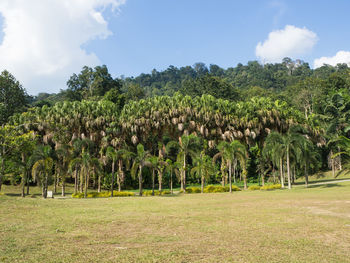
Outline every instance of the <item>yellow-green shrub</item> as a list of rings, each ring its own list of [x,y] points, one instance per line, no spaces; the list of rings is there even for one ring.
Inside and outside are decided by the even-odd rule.
[[[73,192],[72,197],[75,198],[83,198],[84,197],[84,193],[78,193],[74,194]]]
[[[204,188],[204,193],[211,193],[215,191],[216,187],[217,186],[211,185],[209,185]]]
[[[281,184],[275,184],[273,185],[266,185],[261,187],[260,190],[268,190],[281,189]]]
[[[91,192],[87,194],[87,198],[94,198],[109,197],[111,196],[111,192],[105,191],[103,192],[99,192],[101,193],[95,192]],[[116,197],[120,197],[133,196],[136,194],[132,192],[123,192],[113,191],[113,196]],[[75,193],[77,194],[72,194],[72,197],[75,198],[82,198],[84,197],[84,193]]]
[[[164,195],[170,194],[170,191],[168,190],[164,190],[160,192],[159,190],[154,190],[154,194],[155,196]],[[143,195],[146,196],[152,196],[152,190],[145,190],[144,192],[143,190]]]
[[[256,185],[251,185],[253,186],[249,186],[248,189],[249,190],[259,190],[262,188],[260,186]]]
[[[204,192],[206,193],[210,193],[225,192],[229,192],[230,187],[228,186],[224,186],[226,187],[220,186],[208,185],[208,186],[204,188]],[[235,185],[232,185],[232,191],[241,191],[241,189]]]
[[[186,193],[201,193],[201,188],[197,187],[190,187],[186,188]]]
[[[234,185],[232,185],[232,191],[241,191],[241,190],[238,186]]]

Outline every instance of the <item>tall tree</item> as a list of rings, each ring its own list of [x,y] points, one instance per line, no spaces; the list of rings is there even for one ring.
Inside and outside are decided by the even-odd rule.
[[[27,104],[28,96],[25,90],[12,74],[5,70],[0,75],[0,125],[6,123],[9,117],[15,113],[21,112],[25,110]]]
[[[267,144],[274,144],[274,150],[284,154],[286,160],[288,185],[288,189],[291,189],[292,185],[291,184],[291,166],[290,162],[291,158],[291,154],[297,155],[297,151],[303,149],[303,143],[306,139],[300,132],[300,127],[294,126],[289,129],[286,134],[283,135],[279,133],[275,132],[270,133],[266,140]]]
[[[211,159],[210,157],[206,155],[204,151],[201,151],[194,159],[194,165],[192,169],[191,170],[191,174],[196,175],[200,178],[201,182],[201,193],[203,193],[204,189],[205,180],[208,180],[212,174],[214,174],[215,169]]]
[[[199,138],[192,134],[190,135],[184,135],[180,137],[179,138],[179,142],[174,141],[170,141],[167,145],[167,148],[176,147],[178,148],[178,160],[182,162],[181,175],[181,190],[185,192],[186,190],[186,167],[187,163],[186,160],[188,155],[194,157],[198,151],[200,147]]]
[[[48,183],[49,180],[52,175],[52,171],[54,163],[53,158],[53,151],[51,147],[47,145],[48,146],[45,146],[39,145],[32,155],[32,157],[35,162],[32,168],[32,173],[34,180],[35,181],[39,180],[42,186],[42,196],[47,199]]]
[[[138,171],[139,189],[139,195],[142,196],[143,192],[142,182],[143,184],[142,171],[143,167],[146,165],[147,159],[150,155],[148,151],[145,150],[143,145],[142,144],[138,144],[137,147],[137,152],[135,157],[134,158],[133,164],[131,170],[131,174],[133,178],[135,178]]]

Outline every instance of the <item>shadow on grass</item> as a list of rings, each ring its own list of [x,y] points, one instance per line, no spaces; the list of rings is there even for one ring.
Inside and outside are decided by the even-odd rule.
[[[306,188],[328,188],[341,187],[345,187],[342,185],[340,185],[336,183],[331,183],[327,184],[313,185],[311,185]]]
[[[309,184],[317,183],[328,182],[333,182],[337,183],[335,182],[345,180],[350,180],[350,176],[349,178],[342,178],[336,179],[338,178],[331,179],[315,180],[309,181]],[[303,185],[306,183],[304,182],[296,182],[295,185]]]

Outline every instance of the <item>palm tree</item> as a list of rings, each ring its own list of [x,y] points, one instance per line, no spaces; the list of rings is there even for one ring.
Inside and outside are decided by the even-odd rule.
[[[213,174],[215,170],[213,163],[210,157],[206,155],[204,151],[202,151],[198,156],[194,158],[194,160],[195,166],[191,169],[191,173],[192,175],[196,175],[196,173],[201,180],[201,193],[203,193],[204,189],[204,187],[205,179],[209,179],[211,174]]]
[[[302,148],[303,142],[307,139],[300,134],[300,130],[298,126],[290,127],[285,135],[275,132],[271,132],[268,136],[266,140],[266,144],[274,145],[273,149],[282,155],[286,157],[287,171],[288,185],[288,189],[291,189],[291,175],[290,166],[291,168],[290,160],[291,154],[296,154],[297,150]],[[280,160],[282,160],[282,156],[280,156]]]
[[[242,144],[238,141],[236,140],[230,143],[224,141],[220,142],[218,146],[217,147],[219,151],[220,152],[215,155],[214,155],[213,159],[214,163],[217,158],[221,157],[222,166],[223,165],[225,165],[229,172],[229,181],[230,193],[232,193],[232,165],[233,167],[234,173],[235,173],[237,162],[238,160],[243,170],[244,169],[245,169],[247,154],[246,150],[243,144]],[[246,176],[244,176],[244,180],[245,190],[247,186],[246,177]],[[246,175],[246,173],[243,173],[243,175]]]
[[[112,147],[110,146],[107,148],[106,155],[111,161],[112,159],[112,172],[111,189],[111,197],[113,197],[114,183],[115,164],[118,158],[118,154],[116,150]]]
[[[174,169],[178,166],[178,163],[174,162],[170,159],[167,159],[165,162],[165,170],[166,172],[170,172],[170,191],[172,195],[173,193],[173,173]]]
[[[338,145],[341,150],[342,151],[338,152],[331,157],[334,158],[340,155],[344,155],[349,158],[350,156],[350,139],[344,136],[339,136],[334,142]],[[338,175],[343,172],[346,171],[346,173],[348,173],[350,169],[350,162],[348,161],[344,166],[345,169],[344,169],[338,173]]]
[[[39,179],[42,186],[42,196],[47,199],[48,181],[51,175],[54,162],[52,157],[53,151],[51,147],[49,146],[45,146],[39,145],[35,150],[31,158],[35,160],[34,164],[32,168],[32,176],[33,176],[35,182],[38,178]]]
[[[179,138],[179,142],[171,141],[168,143],[166,148],[169,149],[172,147],[177,147],[179,152],[178,155],[178,160],[182,162],[181,174],[180,178],[181,182],[181,190],[185,192],[186,190],[186,159],[188,155],[194,157],[198,151],[200,143],[199,142],[199,138],[192,134],[190,135],[184,135],[180,137]]]
[[[81,186],[85,185],[84,186],[84,198],[88,197],[87,196],[87,191],[89,183],[90,174],[91,172],[94,168],[99,166],[99,162],[97,158],[95,158],[91,153],[90,155],[90,151],[93,146],[93,144],[91,140],[87,139],[82,139],[84,140],[76,140],[74,144],[75,148],[79,150],[80,152],[79,156],[71,161],[70,164],[71,167],[75,167],[79,166],[80,168],[81,180]]]
[[[133,178],[135,178],[138,171],[139,187],[139,194],[141,197],[143,192],[142,185],[142,179],[143,181],[142,174],[142,170],[143,168],[146,164],[148,157],[150,157],[150,155],[148,151],[145,151],[144,147],[142,144],[138,144],[137,147],[137,153],[134,159],[133,164],[131,170],[131,174]]]
[[[222,141],[217,145],[218,153],[214,155],[213,160],[214,164],[219,157],[221,158],[221,164],[220,168],[222,177],[222,184],[224,187],[225,183],[225,171],[228,167],[228,162],[231,157],[229,153],[229,143],[225,141]]]
[[[87,193],[89,182],[90,175],[93,167],[95,167],[99,166],[99,164],[98,159],[93,157],[90,153],[83,151],[80,156],[76,158],[71,161],[71,165],[73,168],[76,164],[80,166],[80,172],[82,176],[82,178],[84,182],[84,198],[88,197],[87,196]]]
[[[300,152],[300,157],[301,163],[304,167],[305,185],[305,187],[308,187],[308,172],[310,168],[311,165],[317,166],[318,164],[318,160],[320,159],[320,155],[315,151],[314,146],[311,141],[307,140],[306,139],[303,143],[303,147]]]
[[[147,158],[146,166],[150,167],[152,170],[152,196],[154,196],[155,182],[155,171],[157,170],[158,166],[158,157],[152,155]]]
[[[57,156],[61,161],[62,162],[58,162],[58,168],[59,172],[62,182],[62,196],[65,196],[65,186],[66,176],[69,171],[69,166],[70,162],[72,159],[72,148],[70,145],[66,144],[67,145],[62,145],[56,150],[56,154]]]

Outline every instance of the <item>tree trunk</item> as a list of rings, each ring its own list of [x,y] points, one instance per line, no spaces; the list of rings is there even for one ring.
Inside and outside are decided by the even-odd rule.
[[[152,196],[154,196],[155,181],[155,169],[152,169]]]
[[[56,195],[57,191],[57,173],[55,173],[54,180],[54,192]]]
[[[78,189],[78,184],[77,179],[78,181],[77,176],[77,168],[75,168],[74,174],[75,174],[74,189],[74,194],[76,194]]]
[[[186,191],[186,154],[184,154],[183,170],[183,187],[182,185],[183,189],[184,194]]]
[[[29,175],[27,175],[27,193],[25,194],[29,195]]]
[[[79,173],[79,176],[80,180],[79,178],[80,182],[80,192],[83,193],[83,190],[84,186],[83,188],[84,184],[83,185],[84,181],[84,174],[82,169]]]
[[[98,179],[98,191],[100,194],[101,190],[101,175],[99,172]]]
[[[339,169],[341,172],[342,168],[342,164],[341,155],[338,155],[339,163]],[[341,151],[339,146],[338,148],[338,152],[340,152]]]
[[[45,173],[44,191],[44,198],[46,199],[47,198],[48,184],[48,177]]]
[[[65,178],[62,178],[62,193],[61,194],[63,198],[65,195]]]
[[[232,171],[231,173],[232,166],[230,162],[229,165],[229,192],[232,193],[232,173],[231,175]]]
[[[22,188],[22,190],[21,197],[25,197],[25,186],[26,182],[27,172],[25,167],[23,167],[23,176],[21,184]],[[21,154],[22,158],[22,164],[25,165],[25,160],[24,153]]]
[[[122,178],[121,179],[122,175],[122,160],[119,160],[118,165],[119,172],[118,173],[118,191],[121,192],[121,188]]]
[[[333,178],[335,178],[335,162],[334,158],[331,157],[331,161],[332,171]],[[333,156],[333,152],[331,150],[331,156]]]
[[[114,174],[115,166],[115,162],[113,159],[112,164],[112,175],[111,190],[111,197],[113,197],[114,185]]]
[[[266,185],[265,184],[265,178],[264,171],[261,175],[262,181],[262,186]]]
[[[284,182],[283,167],[283,162],[281,157],[280,160],[280,166],[279,170],[280,168],[280,174],[281,186],[282,188],[286,187],[284,186]]]
[[[161,194],[162,190],[162,179],[163,175],[162,172],[158,171],[158,175],[159,187],[159,191]]]
[[[276,172],[274,166],[273,166],[272,170],[273,180],[274,185],[276,182],[276,173],[275,175]]]
[[[305,186],[308,187],[308,173],[306,165],[305,166]]]
[[[290,166],[289,154],[289,150],[287,147],[287,156],[286,154],[287,162],[287,174],[288,178],[287,176],[288,180],[288,189],[291,189],[291,181]]]
[[[225,185],[225,172],[224,161],[222,158],[221,163],[221,167],[222,181],[222,187],[226,186]]]
[[[236,162],[237,162],[235,159],[233,166],[233,180],[235,184],[236,182]]]
[[[172,169],[171,171],[170,180],[170,184],[171,194],[173,194],[173,186],[172,173]]]
[[[201,176],[201,193],[205,192],[204,191],[204,176]]]
[[[0,180],[0,190],[1,192],[2,184],[2,178],[4,174],[4,157],[1,157],[1,165]]]
[[[45,195],[45,180],[43,180],[42,183],[42,197],[45,198],[46,198]]]
[[[21,197],[25,197],[25,178],[23,178],[23,181],[21,185],[22,185],[22,190]]]
[[[85,181],[84,194],[84,198],[87,198],[87,194],[88,184],[88,174],[86,170],[85,177]]]
[[[143,166],[139,165],[139,196],[142,196],[143,189],[142,188],[142,167]]]
[[[243,171],[242,174],[243,172],[244,187],[245,191],[247,188],[247,171]]]

